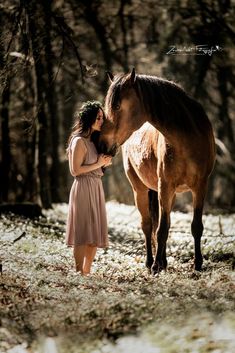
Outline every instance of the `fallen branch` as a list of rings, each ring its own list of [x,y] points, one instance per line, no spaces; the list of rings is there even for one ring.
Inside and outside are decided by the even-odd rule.
[[[26,234],[25,230],[21,235],[14,239],[13,242],[14,243],[19,240],[26,235]]]

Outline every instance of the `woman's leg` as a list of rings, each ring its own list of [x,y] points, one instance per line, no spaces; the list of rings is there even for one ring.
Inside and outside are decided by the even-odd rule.
[[[85,275],[89,274],[91,270],[91,266],[93,262],[94,258],[96,254],[97,248],[96,246],[92,246],[88,245],[87,247],[86,245],[85,256],[83,266],[83,274]]]
[[[82,245],[84,246],[74,246],[74,251],[75,267],[77,272],[79,272],[83,273],[84,259],[86,250],[86,246]]]

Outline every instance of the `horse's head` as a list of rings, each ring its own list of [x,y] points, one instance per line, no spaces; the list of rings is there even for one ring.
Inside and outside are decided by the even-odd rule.
[[[138,96],[136,92],[136,76],[134,68],[131,73],[126,75],[118,75],[114,77],[112,74],[108,73],[109,79],[111,80],[111,84],[108,90],[105,100],[105,111],[107,118],[102,126],[99,143],[101,152],[109,154],[114,156],[118,147],[124,143],[129,138],[132,133],[142,125],[143,121],[141,121],[141,108]]]

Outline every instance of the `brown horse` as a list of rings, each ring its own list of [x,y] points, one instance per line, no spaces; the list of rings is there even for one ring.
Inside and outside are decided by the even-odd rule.
[[[147,256],[146,263],[147,267],[152,269],[152,273],[156,274],[167,266],[166,253],[166,245],[170,224],[170,214],[174,201],[176,193],[191,190],[193,198],[193,218],[191,227],[195,248],[195,270],[202,270],[201,238],[203,230],[202,217],[204,200],[207,188],[208,178],[214,166],[215,154],[215,146],[212,128],[208,118],[201,105],[185,93],[183,89],[174,83],[154,76],[136,75],[134,68],[130,74],[114,76],[108,74],[112,82],[108,90],[105,102],[105,109],[108,118],[103,125],[100,137],[100,146],[102,151],[114,155],[118,147],[124,144],[123,149],[124,168],[133,188],[136,204],[142,217],[142,228],[145,235]],[[153,232],[156,233],[156,250],[155,259],[153,259],[151,242]]]

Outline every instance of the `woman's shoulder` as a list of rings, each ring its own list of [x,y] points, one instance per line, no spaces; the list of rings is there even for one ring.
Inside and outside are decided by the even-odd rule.
[[[85,140],[82,136],[78,135],[77,135],[73,137],[70,144],[70,148],[73,149],[76,147],[80,147],[81,148],[86,149],[86,145]]]

